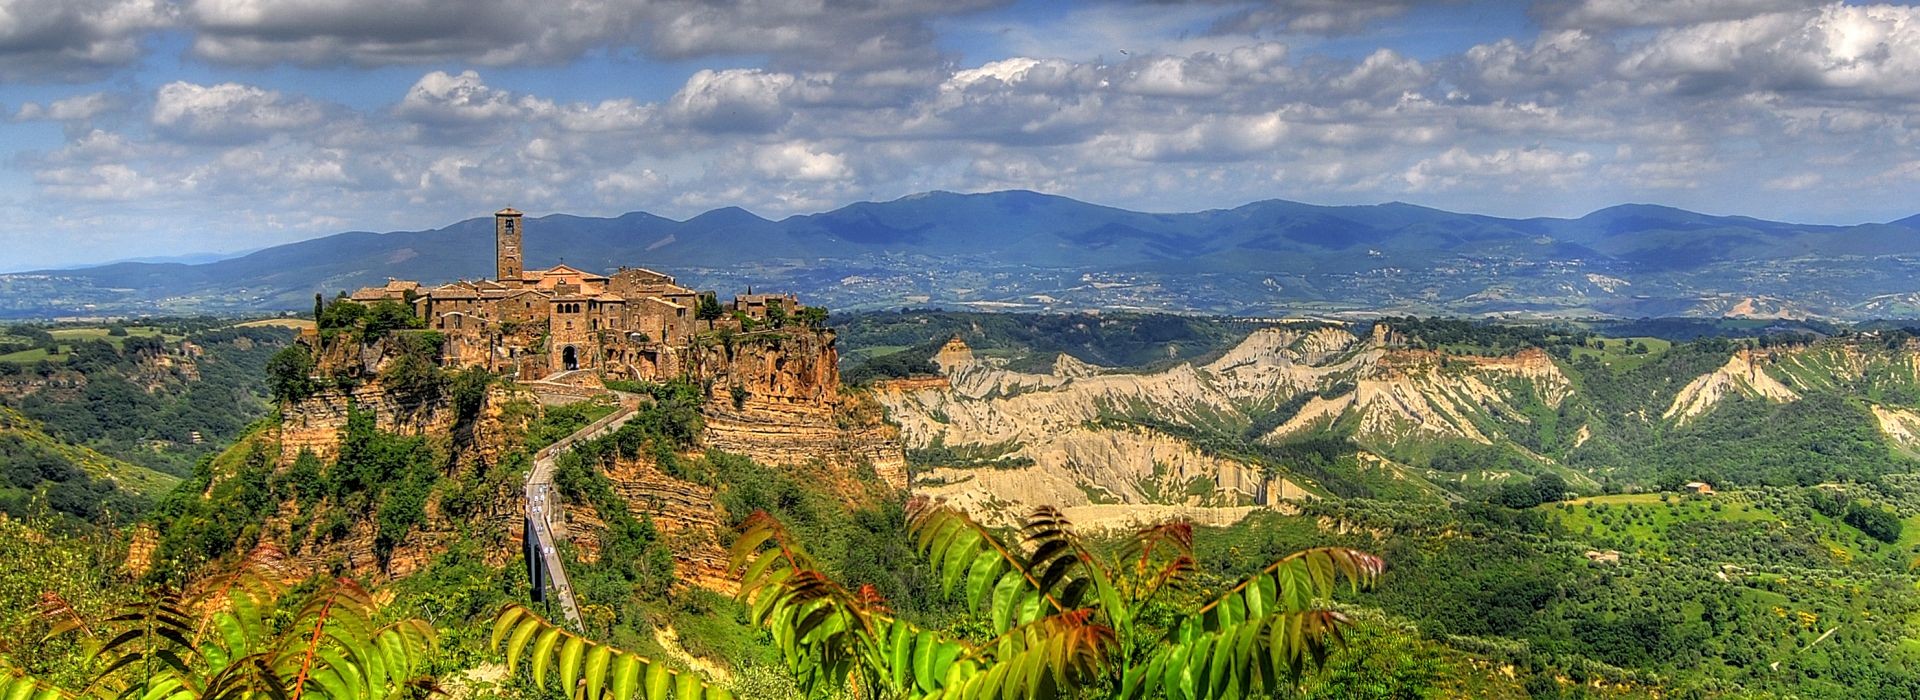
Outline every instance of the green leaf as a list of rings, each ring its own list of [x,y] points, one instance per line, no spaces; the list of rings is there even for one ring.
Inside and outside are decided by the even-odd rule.
[[[560,650],[559,659],[559,680],[563,691],[570,695],[580,680],[581,663],[585,645],[584,640],[579,637],[568,635]]]
[[[668,700],[671,688],[672,678],[668,669],[662,664],[650,664],[647,669],[645,681],[645,700]]]
[[[534,645],[532,653],[532,674],[536,686],[544,687],[546,672],[550,664],[554,647],[564,633],[559,627],[552,627],[541,633]]]
[[[615,700],[633,700],[638,692],[639,688],[639,677],[645,665],[640,658],[628,653],[620,653],[614,663],[614,671],[611,686]]]
[[[586,692],[586,697],[590,700],[598,700],[602,695],[602,691],[606,684],[610,662],[612,658],[612,647],[600,645],[595,645],[586,653],[584,673]]]

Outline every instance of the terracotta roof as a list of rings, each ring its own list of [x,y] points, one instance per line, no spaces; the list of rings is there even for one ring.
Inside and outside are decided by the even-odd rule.
[[[519,211],[509,206],[495,213],[496,216],[521,216],[522,212]]]
[[[444,287],[436,288],[428,292],[429,299],[438,300],[465,299],[474,299],[480,296],[475,290],[450,285]]]
[[[564,264],[560,264],[542,271],[532,271],[543,276],[548,275],[575,275],[591,279],[605,280],[610,279],[603,275],[600,275],[575,268]]]

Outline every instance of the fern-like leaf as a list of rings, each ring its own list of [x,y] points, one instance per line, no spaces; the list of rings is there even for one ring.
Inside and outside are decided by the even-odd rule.
[[[909,506],[909,531],[933,570],[940,574],[943,594],[951,596],[959,590],[970,611],[987,619],[997,633],[1072,608],[1058,596],[1080,594],[1082,586],[1068,586],[1076,565],[1072,538],[1055,511],[1024,528],[1025,541],[1038,557],[1031,557],[1002,542],[996,535],[958,511],[925,499],[915,499]]]
[[[709,685],[697,675],[671,668],[663,663],[573,634],[524,607],[510,604],[496,616],[488,647],[504,652],[510,674],[516,672],[523,660],[527,662],[537,685],[557,688],[565,695],[601,700],[731,700],[731,693],[723,687]],[[553,671],[553,684],[548,684],[548,671]]]

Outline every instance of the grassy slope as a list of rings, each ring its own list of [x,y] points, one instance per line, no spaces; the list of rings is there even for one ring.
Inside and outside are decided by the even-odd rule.
[[[91,477],[109,480],[124,489],[149,497],[157,497],[174,487],[180,481],[176,477],[144,467],[113,458],[88,448],[62,442],[45,433],[42,426],[13,409],[0,406],[0,432],[16,435],[27,441],[45,446],[79,464]]]

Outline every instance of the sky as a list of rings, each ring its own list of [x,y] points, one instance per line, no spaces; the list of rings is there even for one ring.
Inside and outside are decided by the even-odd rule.
[[[1920,12],[1913,6],[1772,0],[1330,0],[1070,2],[944,0],[0,0],[0,271],[251,249],[343,231],[429,229],[511,205],[531,214],[611,215],[639,210],[680,219],[728,205],[773,218],[929,191],[1037,190],[1140,211],[1192,211],[1276,198],[1326,204],[1402,202],[1499,216],[1576,216],[1616,203],[1641,202],[1799,222],[1884,222],[1920,213]]]

